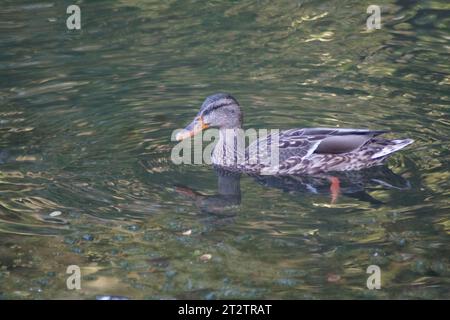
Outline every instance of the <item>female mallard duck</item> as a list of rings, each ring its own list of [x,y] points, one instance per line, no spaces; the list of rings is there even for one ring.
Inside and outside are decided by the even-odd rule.
[[[388,156],[412,143],[413,139],[395,140],[384,139],[378,136],[388,131],[361,129],[326,128],[314,128],[292,129],[269,134],[253,143],[247,148],[237,148],[237,140],[242,132],[242,114],[239,104],[235,98],[228,94],[220,93],[207,97],[193,122],[177,135],[177,140],[181,140],[194,135],[206,128],[213,127],[219,129],[219,139],[212,153],[212,163],[216,166],[256,174],[294,175],[307,174],[318,174],[333,171],[341,171],[358,170],[381,164]],[[277,154],[277,161],[264,161],[273,154]],[[276,143],[276,149],[272,148]]]

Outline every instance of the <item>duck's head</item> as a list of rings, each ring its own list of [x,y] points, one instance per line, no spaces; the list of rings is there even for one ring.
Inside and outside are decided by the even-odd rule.
[[[228,94],[222,93],[217,93],[206,98],[201,107],[197,115],[191,123],[183,130],[177,134],[176,138],[178,141],[193,136],[203,130],[210,127],[224,129],[241,128],[242,122],[242,115],[239,104],[235,98]]]

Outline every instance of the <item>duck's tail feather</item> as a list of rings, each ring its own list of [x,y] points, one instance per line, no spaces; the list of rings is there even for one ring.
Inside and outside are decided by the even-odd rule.
[[[415,141],[412,139],[405,139],[401,140],[395,139],[397,140],[385,140],[385,145],[382,149],[371,156],[372,159],[376,159],[382,157],[384,157],[397,151],[413,143]]]

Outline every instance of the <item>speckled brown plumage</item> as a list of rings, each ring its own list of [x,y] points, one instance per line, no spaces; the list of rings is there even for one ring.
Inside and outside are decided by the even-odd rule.
[[[261,139],[267,140],[268,147],[266,152],[257,151],[256,144],[251,145],[247,150],[247,162],[237,166],[240,170],[251,173],[283,175],[310,174],[315,174],[332,171],[344,171],[359,170],[382,164],[388,156],[412,143],[412,139],[398,140],[391,140],[378,137],[386,131],[377,131],[358,129],[310,128],[306,129],[293,129],[280,132],[278,145],[279,155],[279,162],[277,167],[271,167],[258,160],[263,157],[270,157],[270,146],[273,139],[269,136]],[[327,145],[321,148],[321,144]],[[341,148],[345,152],[339,152]]]

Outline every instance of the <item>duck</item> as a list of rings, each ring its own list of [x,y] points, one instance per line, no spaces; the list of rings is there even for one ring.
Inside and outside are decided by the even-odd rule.
[[[382,138],[383,134],[390,132],[389,130],[380,130],[345,128],[297,128],[282,130],[274,130],[253,142],[246,148],[238,148],[237,141],[245,135],[243,128],[243,113],[239,103],[230,93],[217,93],[206,97],[193,121],[176,135],[176,140],[180,141],[194,136],[204,130],[210,128],[218,128],[218,140],[212,151],[211,162],[215,167],[257,175],[274,175],[278,176],[295,175],[314,175],[332,172],[361,170],[378,165],[382,165],[389,156],[414,142],[414,139],[392,139]],[[339,182],[331,176],[332,186],[338,187]],[[273,159],[276,154],[276,161],[267,161]]]

